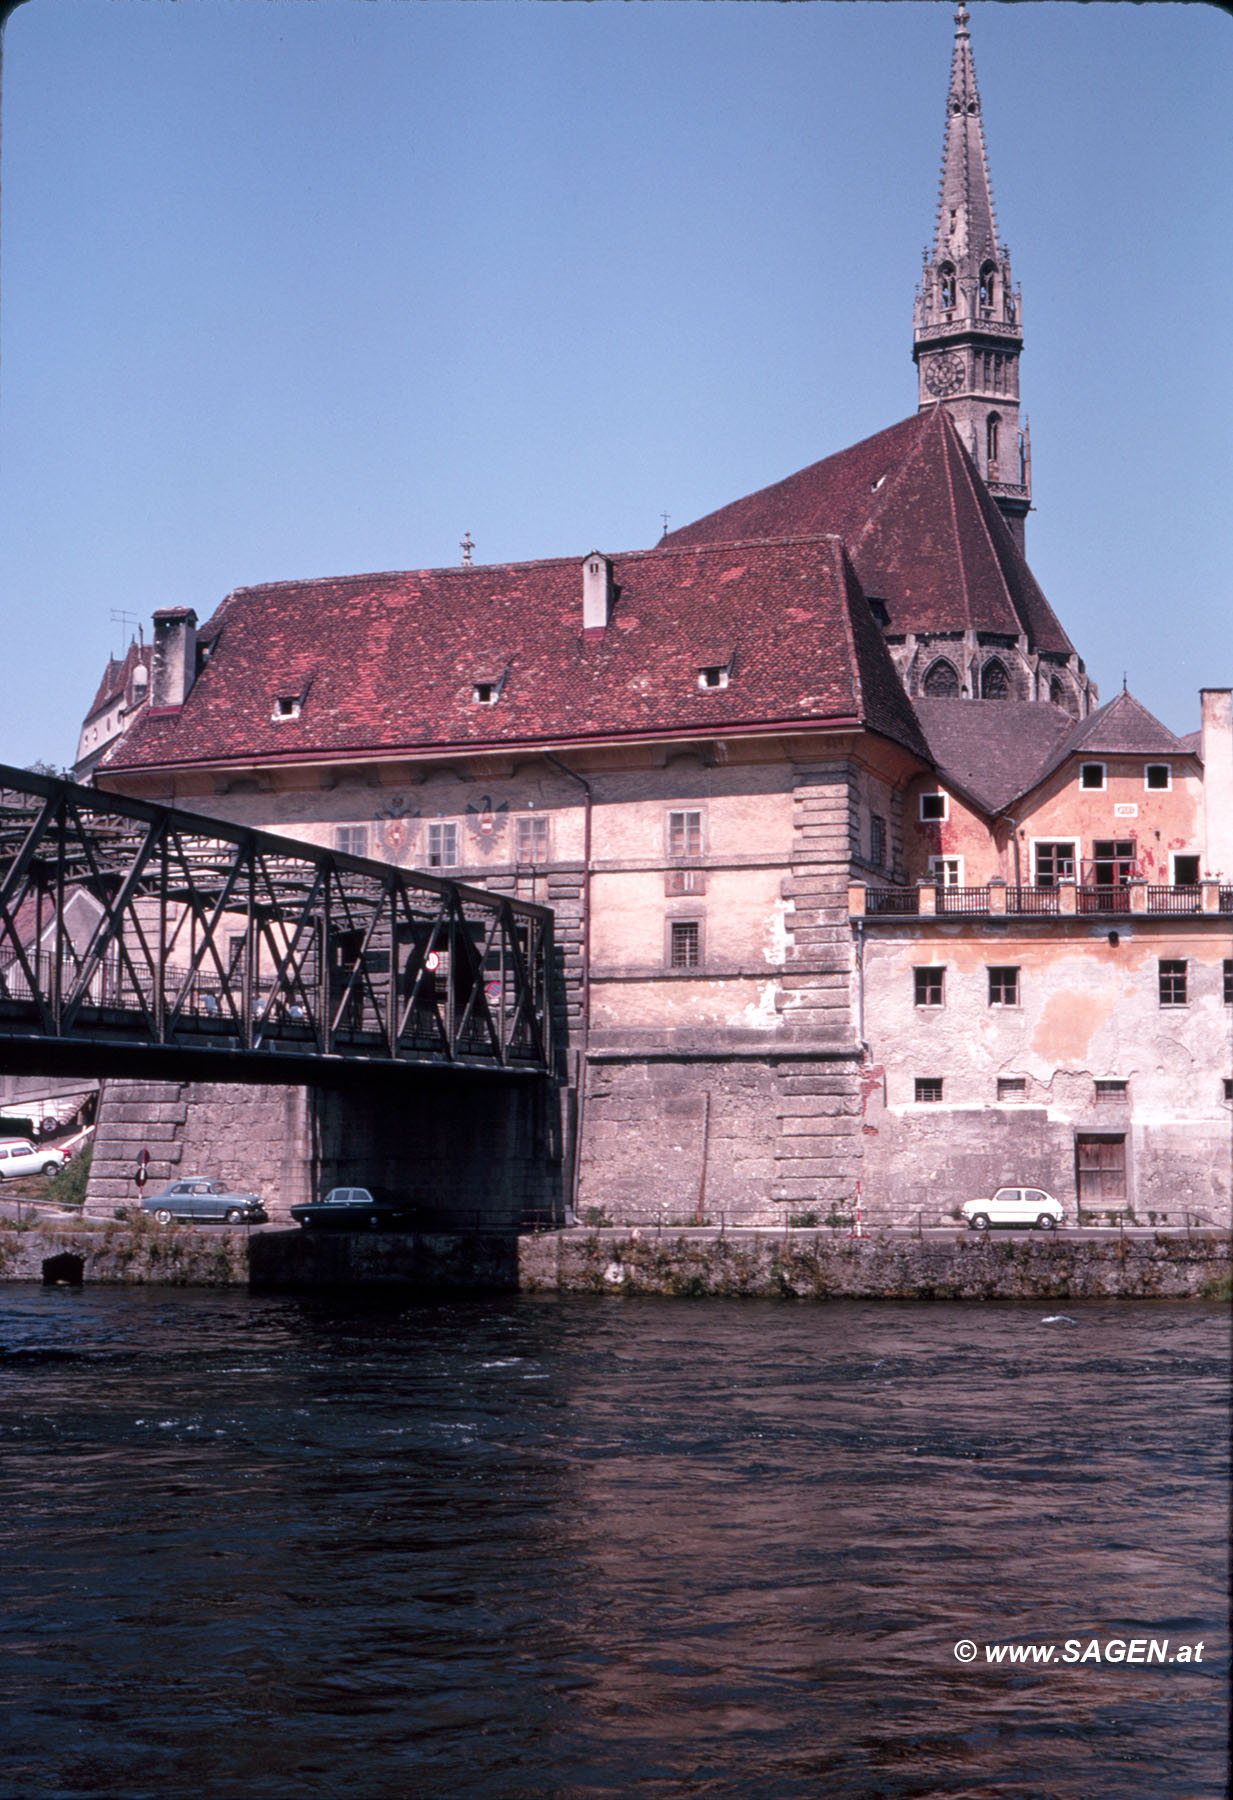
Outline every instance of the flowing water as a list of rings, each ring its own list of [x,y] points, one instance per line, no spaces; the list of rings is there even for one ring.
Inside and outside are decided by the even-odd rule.
[[[0,1790],[5,1796],[106,1795],[128,1800],[383,1800],[587,1800],[591,1796],[843,1797],[1012,1796],[1016,1800],[1213,1800],[1227,1791],[1228,1312],[1207,1304],[1072,1302],[1067,1323],[1050,1304],[791,1303],[519,1298],[397,1305],[170,1290],[0,1287],[4,1742]],[[1114,1661],[1117,1641],[1151,1643],[1151,1662]],[[1054,1645],[1051,1662],[1009,1662],[1009,1650]]]

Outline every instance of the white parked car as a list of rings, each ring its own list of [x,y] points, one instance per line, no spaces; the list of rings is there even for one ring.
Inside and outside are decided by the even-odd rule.
[[[966,1201],[962,1208],[962,1215],[971,1229],[982,1231],[996,1225],[1033,1226],[1043,1230],[1052,1230],[1066,1221],[1062,1204],[1042,1188],[1007,1186],[999,1188],[991,1197]]]
[[[31,1174],[54,1174],[70,1159],[63,1150],[48,1145],[38,1149],[31,1141],[18,1139],[0,1140],[0,1179]]]

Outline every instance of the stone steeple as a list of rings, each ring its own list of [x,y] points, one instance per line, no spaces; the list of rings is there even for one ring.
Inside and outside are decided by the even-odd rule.
[[[1025,520],[1031,502],[1030,446],[1026,429],[1020,427],[1019,364],[1022,345],[1020,293],[1012,284],[1009,251],[998,240],[966,10],[962,0],[955,15],[955,36],[948,93],[938,213],[932,250],[927,250],[915,304],[913,356],[918,368],[918,409],[944,403],[1022,550]]]

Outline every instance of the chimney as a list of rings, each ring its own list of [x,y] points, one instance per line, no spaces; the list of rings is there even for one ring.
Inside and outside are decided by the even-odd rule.
[[[1200,689],[1201,715],[1201,735],[1200,752],[1203,763],[1203,794],[1204,838],[1201,873],[1219,873],[1224,883],[1233,880],[1233,689]]]
[[[154,613],[150,702],[152,711],[176,709],[181,707],[193,683],[196,670],[196,634],[197,616],[193,608],[164,608]]]
[[[583,561],[583,631],[603,630],[609,622],[615,592],[611,560],[596,550],[590,553]]]

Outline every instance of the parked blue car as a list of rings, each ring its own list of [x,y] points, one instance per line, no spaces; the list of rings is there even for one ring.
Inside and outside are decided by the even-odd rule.
[[[231,1192],[223,1182],[202,1178],[183,1178],[171,1183],[158,1193],[143,1197],[140,1207],[143,1213],[151,1214],[159,1224],[166,1225],[175,1220],[198,1222],[205,1220],[222,1220],[228,1223],[265,1223],[268,1216],[259,1198],[254,1195]]]

